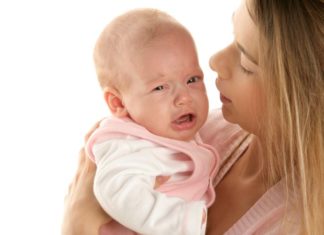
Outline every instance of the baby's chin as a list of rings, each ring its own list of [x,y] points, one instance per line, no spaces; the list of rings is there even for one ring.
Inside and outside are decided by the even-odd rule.
[[[149,131],[154,134],[162,137],[181,141],[190,141],[194,139],[198,131],[202,125],[195,115],[186,115],[188,116],[183,116],[176,120],[163,127],[156,127],[156,126],[150,129]]]
[[[162,133],[159,134],[159,136],[180,141],[190,141],[194,139],[196,135],[197,131],[198,130],[193,129],[187,130],[178,131],[180,130],[173,130],[171,127],[171,131]]]

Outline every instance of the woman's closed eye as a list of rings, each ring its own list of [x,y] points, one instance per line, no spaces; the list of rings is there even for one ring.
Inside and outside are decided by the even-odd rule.
[[[240,67],[241,71],[247,75],[252,75],[253,73],[253,72],[247,69],[243,66],[240,64]]]
[[[249,60],[245,54],[241,53],[240,55],[240,59],[239,66],[242,72],[247,75],[253,75],[255,73],[257,66],[258,65],[255,65],[250,59]]]

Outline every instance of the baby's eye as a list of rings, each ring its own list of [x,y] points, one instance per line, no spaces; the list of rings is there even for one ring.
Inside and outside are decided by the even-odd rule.
[[[187,84],[192,83],[198,82],[200,79],[199,77],[195,76],[193,77],[191,77],[187,82]]]
[[[164,87],[165,86],[161,85],[156,87],[152,90],[155,91],[160,91],[164,89]]]

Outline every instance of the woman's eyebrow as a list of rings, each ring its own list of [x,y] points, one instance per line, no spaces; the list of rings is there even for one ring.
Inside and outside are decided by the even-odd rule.
[[[241,44],[236,41],[235,43],[239,50],[251,61],[255,64],[258,65],[258,63],[256,59],[248,53],[247,52]]]

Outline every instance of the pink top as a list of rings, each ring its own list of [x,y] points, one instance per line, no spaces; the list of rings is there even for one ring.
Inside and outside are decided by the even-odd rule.
[[[282,223],[285,216],[285,211],[290,211],[285,208],[286,201],[285,190],[285,182],[282,180],[267,191],[233,226],[229,228],[225,234],[228,235],[269,234],[273,235],[286,234],[298,234],[298,224],[292,221],[298,221],[295,214],[288,213],[291,223],[289,232],[283,232]],[[199,133],[204,142],[213,146],[217,149],[220,156],[221,166],[214,181],[215,187],[221,181],[224,176],[246,149],[251,141],[251,136],[240,128],[238,125],[231,124],[225,121],[220,110],[215,110],[210,114],[206,123]],[[101,232],[104,228],[103,226],[100,228]]]
[[[234,224],[225,234],[227,235],[268,234],[297,234],[298,229],[298,225],[291,214],[287,215],[292,217],[291,223],[289,225],[289,233],[283,232],[282,223],[285,216],[286,207],[285,184],[283,180],[282,180],[272,187]],[[220,110],[214,110],[209,116],[207,122],[201,130],[200,133],[204,142],[213,146],[218,150],[221,160],[221,167],[215,179],[214,184],[216,186],[237,160],[248,146],[251,140],[251,136],[240,128],[238,125],[231,124],[225,121]]]

